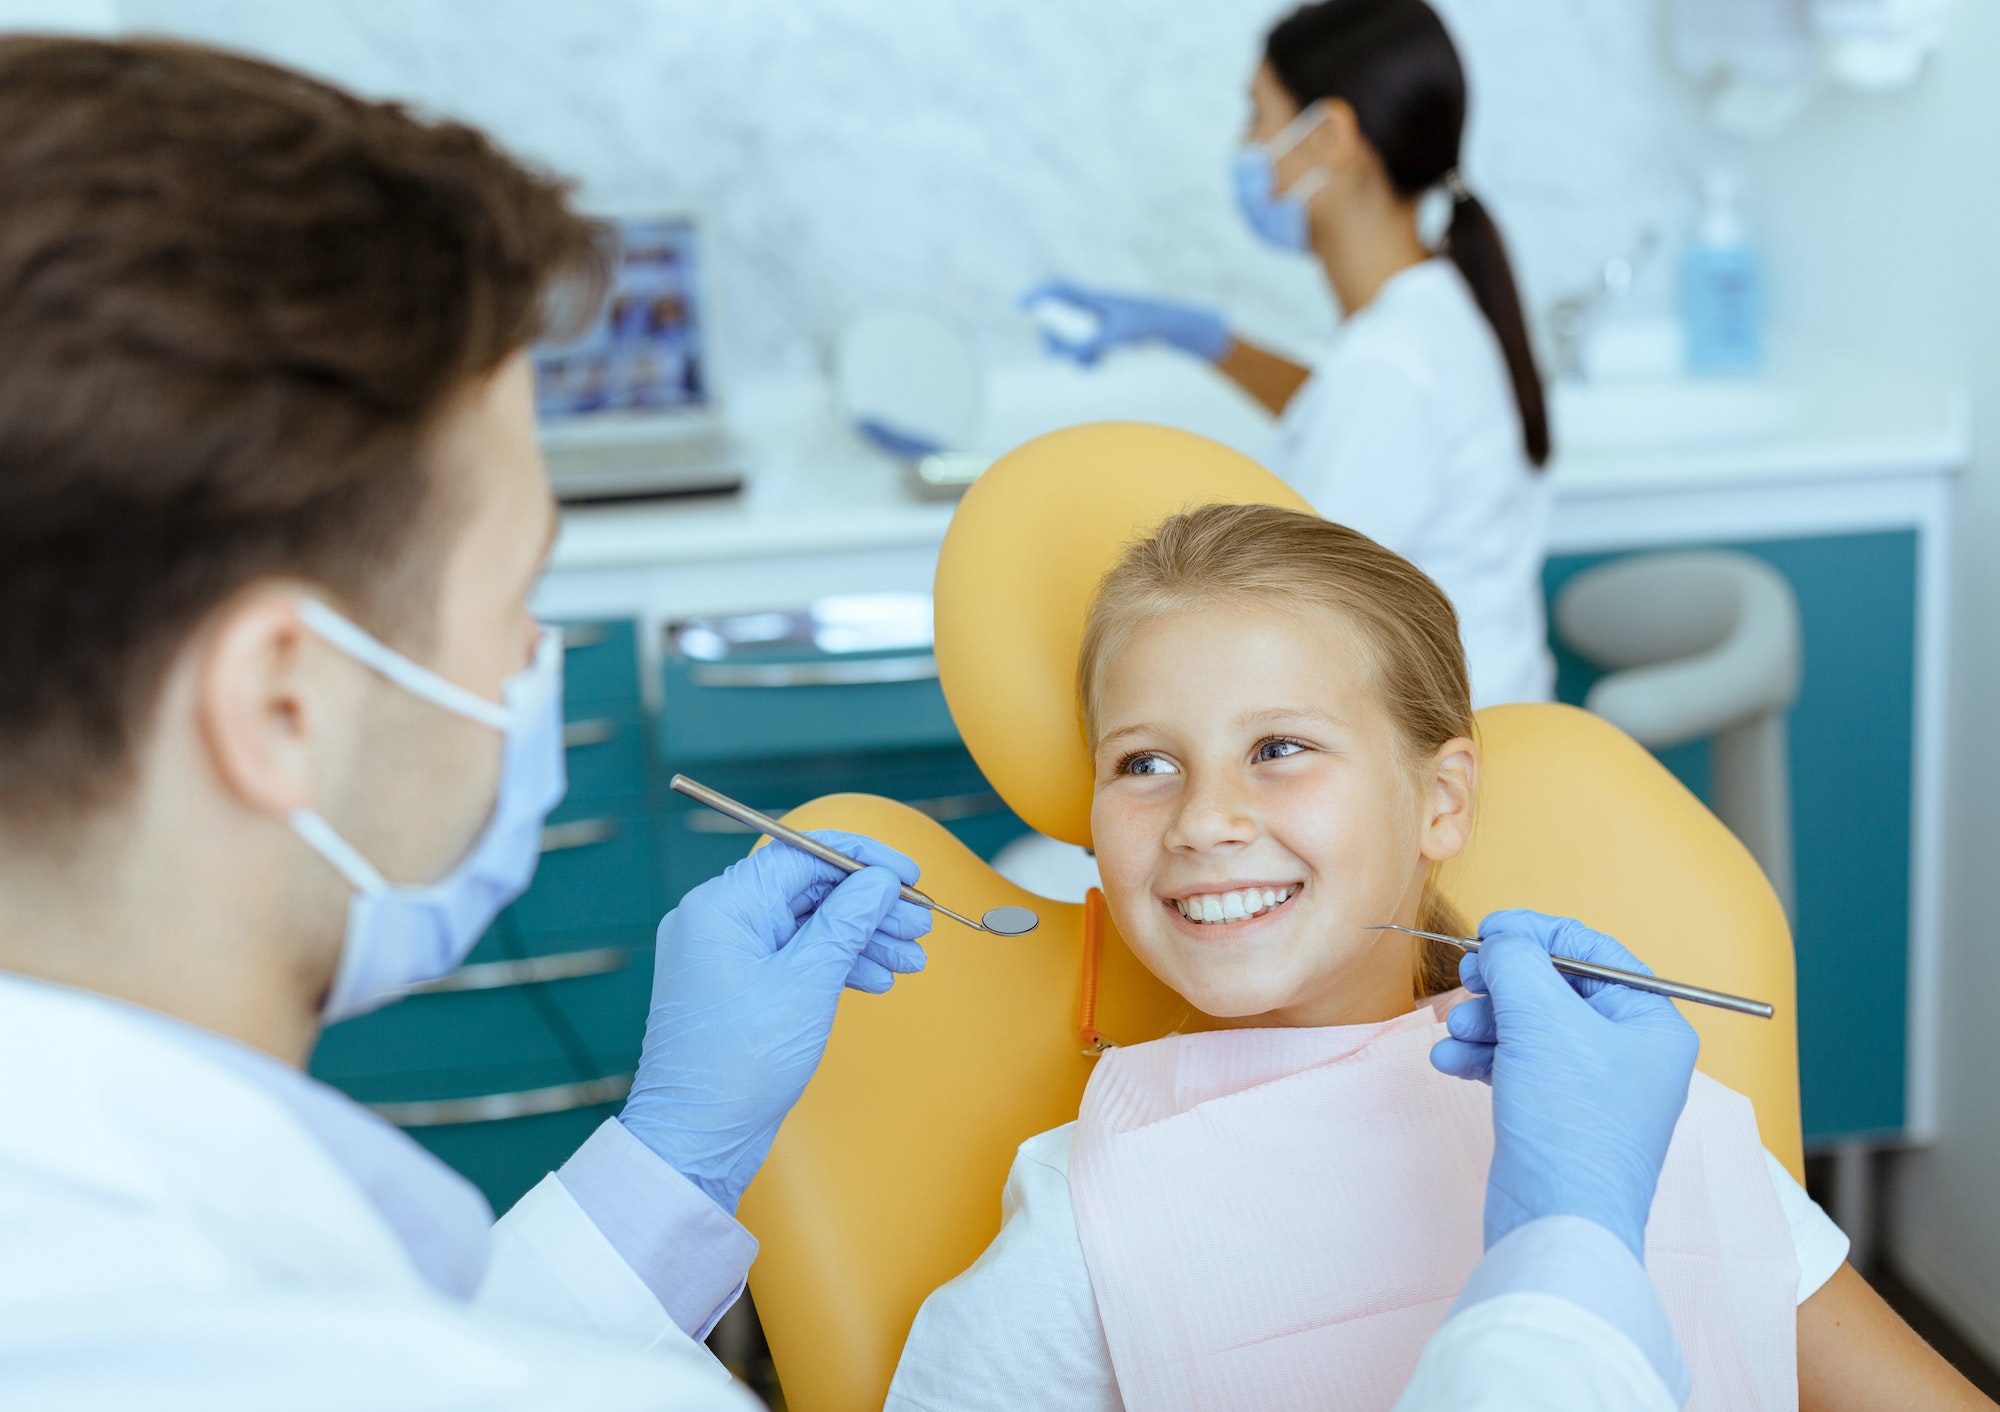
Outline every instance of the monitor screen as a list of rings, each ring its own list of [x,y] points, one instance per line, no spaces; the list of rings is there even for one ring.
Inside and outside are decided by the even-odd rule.
[[[661,218],[616,220],[622,254],[611,294],[589,331],[570,343],[538,347],[534,353],[538,413],[548,420],[603,412],[660,413],[703,408],[708,400],[704,312],[699,306],[697,233],[691,219]]]

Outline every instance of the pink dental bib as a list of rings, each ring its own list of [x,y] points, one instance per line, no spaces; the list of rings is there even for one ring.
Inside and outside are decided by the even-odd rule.
[[[1484,1184],[1492,1148],[1490,1089],[1437,1073],[1427,1057],[1457,992],[1395,1020],[1369,1026],[1225,1031],[1177,1036],[1105,1053],[1084,1095],[1069,1168],[1077,1226],[1122,1397],[1129,1412],[1175,1409],[1390,1409],[1481,1255]],[[1693,1374],[1689,1409],[1796,1409],[1796,1258],[1746,1098],[1698,1074],[1670,1150],[1647,1228],[1647,1264]]]

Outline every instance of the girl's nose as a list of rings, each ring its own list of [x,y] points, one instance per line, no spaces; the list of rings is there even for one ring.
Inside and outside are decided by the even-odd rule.
[[[1198,774],[1193,774],[1183,792],[1165,838],[1166,845],[1172,849],[1198,851],[1250,842],[1258,832],[1256,818],[1245,797],[1222,780],[1212,779],[1206,781]]]

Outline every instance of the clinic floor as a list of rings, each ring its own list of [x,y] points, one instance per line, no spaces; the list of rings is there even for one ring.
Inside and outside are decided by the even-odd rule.
[[[2000,1402],[2000,1374],[1939,1313],[1901,1279],[1891,1263],[1879,1259],[1861,1271],[1871,1284],[1907,1323],[1988,1397]],[[777,1412],[783,1412],[785,1404],[762,1336],[747,1298],[718,1326],[709,1343],[720,1358]],[[1830,1159],[1810,1157],[1807,1162],[1807,1189],[1822,1203],[1828,1201],[1824,1188],[1830,1176]]]
[[[2000,1373],[1946,1319],[1900,1277],[1891,1260],[1878,1257],[1860,1272],[1891,1307],[1922,1337],[1988,1397],[2000,1402]],[[1831,1178],[1831,1158],[1807,1157],[1806,1165],[1807,1191],[1824,1205],[1829,1201],[1826,1186]],[[1887,1182],[1880,1182],[1877,1189],[1886,1189]]]

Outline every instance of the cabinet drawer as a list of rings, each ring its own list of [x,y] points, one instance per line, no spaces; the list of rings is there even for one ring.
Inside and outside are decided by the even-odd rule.
[[[957,744],[958,737],[937,682],[935,660],[927,653],[846,658],[820,657],[794,661],[704,662],[670,659],[663,665],[665,710],[660,727],[664,758],[689,764],[754,756],[765,758],[890,749],[920,749]]]
[[[564,730],[568,790],[552,819],[556,821],[572,820],[609,807],[641,806],[648,796],[650,780],[645,722],[637,710],[572,711]]]
[[[511,988],[486,991],[414,996],[325,1030],[312,1057],[311,1072],[365,1102],[434,1097],[479,1090],[488,1084],[524,1086],[558,1082],[574,1075],[573,1063],[524,990]]]
[[[637,930],[650,934],[659,917],[660,880],[653,840],[654,820],[639,814],[600,813],[554,819],[543,831],[543,850],[531,888],[506,911],[509,919],[522,935],[546,936],[596,931]]]
[[[640,702],[636,626],[629,620],[595,622],[567,622],[560,624],[564,632],[564,695],[571,718],[581,715],[578,708],[623,707],[636,711]]]

